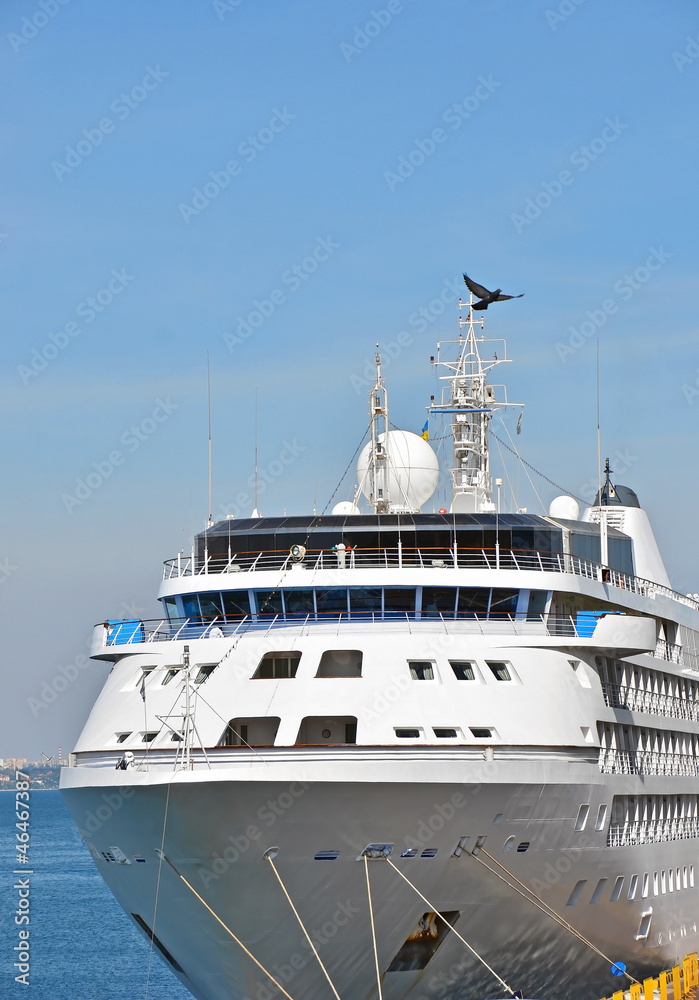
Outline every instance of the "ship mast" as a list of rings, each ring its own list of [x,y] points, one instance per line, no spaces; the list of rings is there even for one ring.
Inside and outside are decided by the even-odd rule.
[[[375,355],[376,373],[376,381],[370,396],[371,442],[371,452],[368,470],[370,491],[369,500],[377,514],[389,512],[390,502],[388,483],[388,456],[387,447],[389,426],[388,411],[388,398],[381,370],[381,356],[378,343]]]
[[[452,466],[450,470],[452,491],[451,512],[472,512],[495,511],[495,505],[492,500],[493,483],[491,474],[488,435],[490,422],[495,411],[505,407],[523,405],[508,403],[505,387],[501,385],[503,400],[496,397],[495,386],[488,383],[488,375],[495,366],[509,361],[504,340],[489,340],[484,337],[485,316],[481,314],[475,319],[473,308],[474,298],[471,293],[467,304],[459,300],[459,341],[439,341],[437,349],[437,357],[431,359],[432,364],[446,370],[447,374],[438,376],[443,383],[440,402],[435,403],[433,398],[428,412],[451,416],[452,446]],[[491,359],[485,359],[481,352],[484,344],[501,344],[500,358],[495,350]],[[443,360],[441,354],[446,347],[453,356],[452,348],[455,343],[458,348],[457,360]]]

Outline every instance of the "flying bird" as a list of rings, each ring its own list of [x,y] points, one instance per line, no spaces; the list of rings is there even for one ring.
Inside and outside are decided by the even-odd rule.
[[[508,300],[514,298],[522,297],[524,293],[516,296],[501,294],[501,289],[497,289],[491,292],[484,287],[476,283],[465,274],[463,274],[464,281],[470,292],[481,300],[473,304],[472,308],[475,310],[486,310],[489,304],[498,301]]]

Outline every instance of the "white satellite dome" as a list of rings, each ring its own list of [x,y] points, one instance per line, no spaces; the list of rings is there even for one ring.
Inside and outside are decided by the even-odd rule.
[[[386,488],[391,509],[416,512],[431,497],[437,487],[439,476],[439,461],[431,446],[419,435],[401,430],[392,430],[385,434],[379,434],[378,442],[384,446],[388,455],[388,468]],[[357,463],[357,474],[363,495],[370,499],[373,488],[370,466],[371,456],[371,442],[362,450]]]
[[[360,513],[359,508],[351,501],[340,501],[332,509],[332,515],[356,515]]]
[[[550,504],[549,511],[549,516],[553,518],[559,518],[569,520],[578,520],[580,515],[579,503],[573,497],[565,495],[561,495],[553,499]]]

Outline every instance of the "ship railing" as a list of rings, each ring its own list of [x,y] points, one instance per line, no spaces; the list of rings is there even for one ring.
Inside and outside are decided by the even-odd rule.
[[[599,762],[600,772],[611,774],[675,776],[699,776],[699,760],[693,755],[647,750],[620,750],[601,747]]]
[[[541,636],[589,639],[588,627],[578,630],[575,617],[563,615],[544,615],[480,614],[473,612],[442,613],[437,611],[399,612],[358,610],[338,613],[261,613],[236,617],[219,615],[210,617],[198,616],[183,618],[114,621],[95,627],[102,630],[102,645],[106,647],[170,641],[215,638],[235,638],[248,632],[265,633],[281,628],[293,630],[300,635],[343,631],[372,626],[411,631],[417,626],[423,631],[431,629],[476,635]]]
[[[311,571],[326,570],[399,569],[408,568],[431,569],[462,569],[509,570],[566,573],[592,580],[645,597],[664,596],[695,609],[699,606],[696,600],[664,586],[568,553],[533,550],[494,548],[417,548],[398,546],[389,548],[307,549],[302,560],[293,559],[288,550],[267,550],[233,554],[229,556],[210,555],[202,556],[181,554],[164,562],[163,579],[243,572],[286,571],[294,567]]]
[[[699,703],[678,696],[641,689],[603,681],[602,688],[605,704],[612,708],[623,708],[634,711],[691,721],[699,721]]]
[[[686,839],[691,839],[699,837],[699,820],[695,817],[679,817],[671,820],[660,819],[656,820],[643,820],[627,823],[610,825],[607,837],[607,846],[612,847],[635,846],[651,843],[655,843]]]

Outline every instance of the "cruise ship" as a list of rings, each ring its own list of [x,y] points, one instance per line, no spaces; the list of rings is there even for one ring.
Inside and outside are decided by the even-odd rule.
[[[440,462],[427,436],[393,428],[379,353],[369,402],[371,431],[357,462],[356,491],[322,515],[211,519],[187,552],[165,561],[159,595],[164,615],[157,621],[107,619],[94,627],[91,656],[113,665],[61,778],[62,793],[95,863],[118,903],[187,989],[200,1000],[404,1000],[455,1000],[512,994],[569,1000],[609,995],[697,950],[699,799],[699,613],[696,596],[673,591],[647,516],[632,488],[616,483],[608,466],[591,503],[559,495],[544,515],[502,509],[502,480],[492,478],[490,451],[494,416],[514,406],[491,373],[508,359],[504,342],[489,340],[472,297],[460,309],[453,341],[441,341],[431,362],[440,386],[427,405],[430,427],[442,428],[449,500],[436,507]]]

